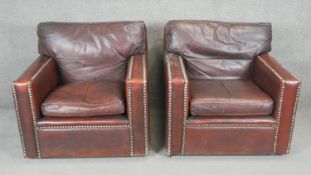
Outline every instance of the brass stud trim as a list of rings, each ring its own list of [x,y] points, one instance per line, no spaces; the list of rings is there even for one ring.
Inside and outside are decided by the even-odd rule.
[[[168,121],[168,126],[167,147],[167,154],[170,155],[171,155],[171,150],[172,134],[172,102],[172,87],[173,89],[172,81],[170,63],[169,59],[167,59],[167,63],[168,79],[168,115],[167,113]]]
[[[288,140],[287,153],[288,154],[290,150],[291,146],[292,137],[293,133],[294,126],[296,114],[298,104],[300,91],[301,87],[301,83],[299,83],[298,88],[296,94],[296,98],[294,108],[293,114],[291,122],[291,126],[289,138]]]
[[[108,128],[129,128],[129,125],[75,125],[69,126],[69,125],[67,126],[46,126],[36,127],[39,129],[80,129],[78,130],[85,129],[91,129]]]
[[[20,136],[22,148],[24,158],[25,156],[26,158],[26,151],[25,146],[24,137],[22,129],[22,125],[20,115],[19,108],[17,100],[16,90],[15,89],[14,84],[12,84],[12,89],[13,93],[14,101],[16,112],[17,118],[18,128]]]
[[[274,75],[280,79],[281,83],[281,89],[279,97],[279,103],[277,115],[277,119],[276,121],[277,125],[275,134],[274,138],[274,142],[273,149],[275,154],[277,150],[277,147],[278,137],[279,131],[280,121],[282,110],[283,101],[285,85],[285,81],[271,66],[260,56],[258,56],[258,57],[267,68],[272,71]]]
[[[243,123],[245,124],[187,124],[186,127],[189,128],[224,128],[228,127],[230,128],[234,127],[241,128],[259,128],[266,127],[271,128],[276,127],[276,124],[249,124]]]
[[[144,137],[145,155],[148,155],[149,153],[149,139],[148,124],[148,120],[147,113],[148,115],[147,98],[147,80],[146,73],[147,75],[146,68],[146,62],[145,53],[143,56],[143,81],[144,79],[143,88],[143,105],[144,117],[143,115],[144,121]]]
[[[131,88],[131,84],[129,81],[128,86],[128,113],[129,125],[130,141],[130,156],[134,156],[134,138],[133,131],[132,114],[132,99]],[[134,57],[132,56],[130,60],[130,65],[129,70],[128,79],[131,79],[132,73],[131,69],[132,71],[133,61]]]
[[[184,83],[184,87],[183,92],[184,90],[183,97],[183,124],[182,139],[181,150],[181,154],[184,155],[185,146],[186,134],[186,121],[188,113],[187,108],[187,103],[188,87],[188,80],[185,69],[182,57],[180,55],[179,58],[180,64],[182,71],[185,82]]]
[[[32,83],[30,80],[28,83],[28,92],[30,103],[32,116],[34,131],[36,146],[38,157],[39,158],[41,158],[41,154],[39,141],[38,134],[38,129],[36,123],[38,117],[37,116],[37,115],[35,111],[35,107],[33,101],[32,90],[32,86],[31,88]]]

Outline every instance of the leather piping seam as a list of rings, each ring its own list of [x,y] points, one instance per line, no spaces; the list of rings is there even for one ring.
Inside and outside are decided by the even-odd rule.
[[[21,120],[20,115],[19,108],[17,100],[16,91],[13,83],[12,86],[13,95],[14,99],[14,103],[15,105],[17,118],[18,128],[20,136],[21,144],[22,146],[23,156],[26,157],[26,151],[25,147],[24,136],[23,134]]]
[[[170,157],[171,153],[171,152],[172,130],[172,124],[171,120],[172,116],[172,87],[173,89],[172,80],[172,76],[171,71],[169,57],[167,60],[168,82],[168,115],[168,124],[167,122],[168,127],[167,146],[167,153]]]
[[[299,83],[298,88],[296,94],[296,98],[295,102],[294,109],[292,117],[291,124],[289,139],[288,138],[287,152],[286,150],[287,154],[288,154],[290,150],[292,137],[293,133],[294,125],[296,114],[298,104],[300,91],[301,87],[301,83]]]
[[[134,139],[133,132],[132,115],[132,99],[131,88],[131,84],[129,81],[128,86],[128,112],[129,124],[130,140],[130,156],[134,156]],[[132,56],[130,60],[130,65],[129,70],[128,79],[131,79],[132,73],[132,69],[134,57]]]
[[[129,128],[129,125],[74,125],[70,126],[40,126],[36,128],[40,129],[90,129],[107,128]]]
[[[145,151],[145,155],[148,155],[149,149],[149,145],[148,147],[149,140],[148,135],[149,137],[148,126],[148,120],[147,115],[148,111],[147,106],[147,89],[146,70],[146,62],[145,53],[143,56],[143,88],[143,110],[144,116],[143,114],[144,122],[144,141]]]
[[[183,124],[182,139],[181,150],[181,154],[184,155],[185,146],[185,142],[186,128],[185,129],[186,125],[187,111],[187,101],[188,81],[184,66],[183,61],[181,56],[179,56],[180,65],[182,70],[183,76],[185,81],[184,84],[183,103]]]
[[[38,116],[37,115],[35,111],[35,105],[33,101],[33,97],[32,86],[32,82],[40,73],[48,64],[52,59],[50,57],[40,68],[31,78],[29,82],[28,80],[27,86],[28,84],[28,92],[30,103],[32,116],[33,122],[34,131],[35,139],[37,150],[38,158],[42,158],[41,157],[40,145],[38,135],[38,130],[36,122]]]
[[[281,89],[279,97],[279,103],[280,103],[278,108],[276,124],[277,124],[276,129],[275,135],[274,137],[274,141],[273,150],[274,154],[276,154],[277,148],[278,137],[279,131],[280,121],[282,110],[283,105],[283,101],[285,85],[285,81],[270,65],[260,56],[258,56],[258,57],[267,68],[272,71],[273,74],[281,80]]]

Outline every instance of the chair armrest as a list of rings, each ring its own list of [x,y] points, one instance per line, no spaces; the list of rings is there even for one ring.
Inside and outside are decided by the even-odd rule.
[[[13,93],[18,123],[24,154],[25,157],[40,157],[38,153],[36,123],[41,116],[40,107],[41,103],[48,94],[51,91],[57,86],[58,80],[55,61],[52,59],[45,56],[41,56],[31,65],[26,70],[17,80],[13,81],[12,86]]]
[[[168,132],[166,140],[167,151],[169,155],[183,154],[181,152],[184,140],[182,140],[185,128],[185,122],[189,112],[189,87],[188,78],[185,70],[185,66],[182,57],[173,53],[169,53],[165,55],[164,61],[165,65],[166,89],[166,102],[167,128],[166,132]]]
[[[274,102],[274,110],[272,115],[275,117],[277,124],[276,132],[275,143],[274,149],[276,154],[285,154],[289,151],[293,128],[295,116],[301,82],[286,70],[279,64],[269,54],[263,54],[258,56],[255,60],[253,74],[253,78],[254,82],[268,94],[273,98]]]
[[[148,155],[149,151],[149,118],[149,110],[148,81],[148,74],[147,53],[143,54],[139,54],[133,55],[130,59],[128,64],[127,75],[125,83],[126,94],[127,106],[127,111],[128,117],[130,124],[130,129],[131,151],[131,156]]]

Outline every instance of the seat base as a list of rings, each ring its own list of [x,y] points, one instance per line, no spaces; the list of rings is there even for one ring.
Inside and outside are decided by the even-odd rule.
[[[131,156],[130,145],[130,134],[128,125],[123,126],[105,125],[100,126],[80,126],[52,127],[38,127],[38,133],[40,152],[41,158],[49,158],[72,157],[104,157],[127,156]]]
[[[238,125],[234,126],[220,125],[212,125],[208,126],[187,126],[185,129],[185,134],[184,155],[269,155],[274,154],[274,137],[276,128],[272,126],[267,127],[247,126],[242,126]]]
[[[126,115],[112,115],[110,116],[102,116],[78,117],[53,117],[45,116],[39,119],[37,123],[39,148],[41,157],[44,158],[77,157],[104,157],[127,156],[131,156],[130,131],[130,125]],[[134,155],[137,156],[144,156],[142,155]]]
[[[184,128],[184,143],[182,151],[183,155],[271,155],[275,154],[274,147],[274,142],[276,130],[276,121],[274,116],[248,116],[247,120],[245,116],[191,116],[186,120],[186,124]]]

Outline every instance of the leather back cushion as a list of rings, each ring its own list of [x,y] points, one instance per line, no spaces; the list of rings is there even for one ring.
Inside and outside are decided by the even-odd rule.
[[[63,82],[72,82],[86,80],[94,80],[125,81],[127,62],[129,57],[134,54],[143,53],[146,48],[146,32],[144,22],[121,22],[99,23],[69,23],[47,22],[38,24],[38,31],[37,33],[39,38],[38,45],[38,49],[40,53],[54,58],[57,62]]]
[[[250,77],[252,64],[253,59],[259,54],[269,52],[271,49],[271,23],[230,23],[210,21],[182,20],[184,21],[170,21],[166,26],[165,32],[166,50],[173,53],[178,54],[184,57],[188,74],[191,79],[246,79]]]

